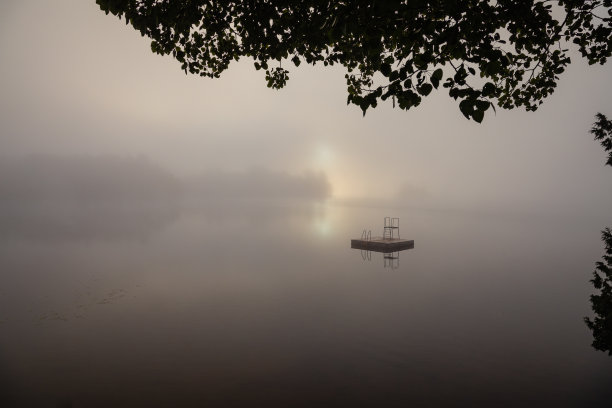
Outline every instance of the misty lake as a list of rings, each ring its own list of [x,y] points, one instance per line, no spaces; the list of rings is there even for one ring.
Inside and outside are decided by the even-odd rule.
[[[591,272],[603,249],[598,234],[607,221],[598,218],[475,213],[398,208],[394,209],[302,201],[229,200],[172,207],[94,207],[3,211],[0,226],[0,400],[2,407],[231,407],[238,406],[319,407],[326,406],[401,407],[545,406],[568,407],[604,406],[612,397],[612,358],[591,348],[591,334],[582,319],[590,314]],[[365,227],[380,236],[384,215],[401,217],[401,237],[415,240],[415,248],[403,251],[393,265],[386,264],[381,253],[365,254],[350,248],[350,238],[358,238]]]

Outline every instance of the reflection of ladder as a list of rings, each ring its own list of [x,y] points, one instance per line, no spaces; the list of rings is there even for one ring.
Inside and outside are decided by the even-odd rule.
[[[399,218],[385,217],[384,220],[384,228],[383,239],[389,239],[400,238],[399,231]]]
[[[398,269],[399,265],[399,252],[394,252],[396,253],[384,253],[383,257],[384,259],[384,268]]]
[[[360,250],[362,258],[365,262],[365,260],[371,261],[371,251],[367,250]]]

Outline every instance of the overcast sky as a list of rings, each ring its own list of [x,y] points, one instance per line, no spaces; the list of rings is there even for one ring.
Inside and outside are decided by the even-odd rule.
[[[346,105],[346,88],[343,69],[306,66],[291,69],[287,88],[277,91],[267,89],[263,71],[255,71],[250,60],[236,62],[218,80],[185,75],[173,59],[152,54],[148,40],[116,18],[100,11],[94,0],[1,1],[0,8],[0,152],[4,156],[29,153],[143,155],[181,176],[210,171],[244,171],[254,167],[293,174],[322,171],[328,175],[335,197],[400,198],[406,202],[453,203],[466,208],[486,206],[606,214],[612,209],[612,169],[604,166],[606,154],[588,132],[597,111],[612,115],[612,65],[590,67],[577,56],[568,71],[561,76],[557,92],[535,113],[499,110],[481,125],[465,120],[443,88],[408,113],[384,103],[363,118],[359,107]]]

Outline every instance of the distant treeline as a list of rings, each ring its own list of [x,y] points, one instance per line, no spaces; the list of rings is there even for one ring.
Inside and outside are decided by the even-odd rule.
[[[226,200],[259,199],[325,199],[331,195],[331,186],[325,174],[319,173],[297,175],[260,169],[232,173],[215,171],[184,180],[179,179],[167,170],[143,157],[28,155],[19,157],[0,157],[0,204],[32,205],[67,202],[82,205],[124,203],[163,202],[184,199]]]
[[[106,156],[73,156],[30,155],[21,157],[0,158],[0,202],[7,203],[67,202],[85,204],[101,204],[112,202],[152,201],[173,199],[180,194],[180,183],[172,174],[145,158]]]
[[[308,199],[321,200],[331,196],[331,186],[325,173],[308,173],[301,175],[294,175],[283,172],[276,172],[259,168],[242,172],[210,172],[185,181],[185,192],[192,198],[212,200],[241,199]]]

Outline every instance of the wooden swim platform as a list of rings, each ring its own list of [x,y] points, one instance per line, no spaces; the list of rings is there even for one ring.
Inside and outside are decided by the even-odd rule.
[[[396,252],[414,248],[414,240],[407,240],[396,238],[391,238],[376,237],[369,239],[351,239],[351,248],[387,253]]]

